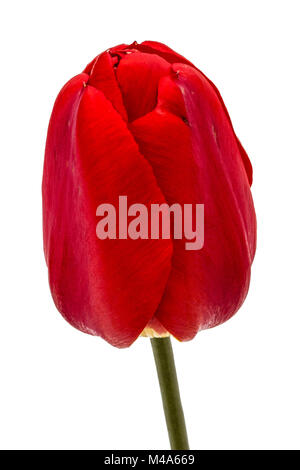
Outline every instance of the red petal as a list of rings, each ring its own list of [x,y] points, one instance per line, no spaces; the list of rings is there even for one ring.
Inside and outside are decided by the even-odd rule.
[[[129,52],[121,59],[116,71],[117,77],[122,93],[125,106],[127,110],[129,122],[149,112],[155,108],[157,97],[157,90],[159,79],[170,71],[170,64],[163,59],[155,55],[133,52]]]
[[[200,72],[203,76],[210,84],[213,88],[219,99],[225,113],[230,123],[231,123],[230,117],[226,107],[220,93],[215,84],[190,62],[181,55],[177,53],[167,46],[161,43],[152,41],[146,41],[141,44],[136,46],[135,47],[142,52],[157,54],[166,60],[171,64],[178,63],[189,65]],[[247,154],[241,144],[236,135],[235,135],[240,152],[243,163],[245,167],[250,185],[252,184],[252,166]],[[233,126],[232,128],[233,132],[234,132]]]
[[[173,67],[185,102],[187,117],[193,132],[193,147],[199,151],[201,142],[203,150],[207,149],[207,156],[211,150],[215,155],[221,169],[233,203],[239,217],[245,245],[247,249],[251,263],[254,257],[256,246],[256,220],[250,187],[251,181],[249,171],[252,167],[247,155],[236,136],[227,110],[216,87],[200,72],[186,65],[176,64]],[[206,140],[202,135],[205,128],[204,134],[207,138]],[[243,153],[241,165],[241,152]]]
[[[156,54],[163,58],[171,64],[176,63],[182,63],[187,64],[194,67],[194,65],[182,56],[167,46],[162,43],[153,41],[144,41],[139,45],[135,46],[139,51],[152,54]]]
[[[85,73],[89,75],[90,74],[93,67],[95,63],[99,56],[100,55],[96,56],[91,62],[90,61],[83,71],[83,73]]]
[[[189,65],[199,71],[210,84],[213,88],[218,97],[226,115],[230,123],[231,123],[230,117],[220,93],[215,84],[190,62],[181,55],[162,43],[151,41],[145,41],[140,44],[136,43],[136,42],[130,45],[122,44],[109,50],[115,52],[120,51],[118,52],[129,51],[134,49],[144,53],[155,54],[166,60],[171,64],[178,63]],[[235,133],[236,138],[240,153],[248,178],[250,185],[252,184],[253,176],[252,166],[247,154]],[[90,73],[92,66],[97,58],[96,58],[86,67],[85,72]],[[234,133],[233,126],[232,129]]]
[[[222,106],[213,89],[200,73],[188,66],[176,64],[173,78],[183,95],[189,127],[180,118],[181,106],[177,109],[164,102],[164,97],[169,101],[176,101],[174,85],[168,92],[159,90],[159,108],[131,124],[131,129],[143,153],[152,166],[159,185],[168,203],[205,203],[205,236],[204,247],[199,251],[186,251],[184,244],[185,240],[173,240],[174,249],[171,272],[165,292],[156,317],[166,329],[179,339],[184,340],[190,339],[197,333],[198,329],[212,327],[226,320],[235,313],[245,298],[249,284],[250,268],[255,249],[255,214],[246,173],[241,163],[239,151],[234,133]],[[178,115],[170,114],[170,109]]]
[[[122,52],[124,50],[131,49],[133,45],[120,44],[120,45],[114,47],[109,49],[102,53],[104,54],[108,53],[113,54],[118,52]],[[95,63],[101,54],[100,54],[97,56],[90,62],[88,64],[85,68],[83,72],[84,73],[90,74],[92,70]]]
[[[221,104],[223,108],[223,110],[232,128],[233,133],[236,139],[237,144],[244,167],[247,174],[248,179],[250,186],[252,185],[253,177],[253,172],[251,163],[249,158],[245,150],[236,135],[232,124],[230,116],[221,95],[219,91],[212,81],[207,77],[200,71],[199,71],[203,77],[211,85]]]
[[[88,83],[89,85],[93,86],[104,93],[105,97],[109,100],[114,107],[121,115],[123,119],[127,121],[127,113],[124,106],[121,92],[118,84],[116,78],[113,66],[112,58],[109,52],[105,52],[99,56],[94,63],[90,73],[90,77]]]
[[[172,244],[170,240],[99,240],[96,236],[96,225],[99,220],[95,215],[98,204],[106,202],[117,204],[119,195],[128,195],[128,205],[137,202],[148,205],[152,202],[161,203],[165,201],[157,185],[150,166],[140,153],[124,122],[101,92],[90,86],[85,86],[88,76],[83,74],[71,80],[64,88],[56,101],[50,123],[46,149],[43,186],[44,243],[52,294],[57,307],[66,319],[75,327],[85,332],[101,336],[115,346],[122,347],[130,345],[142,331],[153,315],[161,299],[169,273],[172,253]]]

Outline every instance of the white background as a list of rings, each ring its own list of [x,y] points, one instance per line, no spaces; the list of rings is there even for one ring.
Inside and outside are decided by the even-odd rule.
[[[0,447],[8,449],[159,449],[169,448],[158,385],[149,340],[140,338],[129,350],[118,350],[98,338],[83,334],[69,326],[55,309],[49,291],[42,247],[41,214],[41,180],[44,147],[49,116],[58,91],[68,79],[81,71],[95,55],[113,45],[149,39],[164,42],[193,62],[216,83],[222,94],[237,133],[248,152],[254,167],[253,193],[258,217],[258,247],[249,295],[239,313],[226,324],[200,334],[191,342],[174,345],[182,396],[192,449],[266,449],[299,448],[299,392],[300,315],[299,300],[299,188],[300,184],[299,125],[299,1],[222,1],[88,1],[26,1],[2,2],[0,17],[1,50],[0,127],[1,254],[0,393]]]

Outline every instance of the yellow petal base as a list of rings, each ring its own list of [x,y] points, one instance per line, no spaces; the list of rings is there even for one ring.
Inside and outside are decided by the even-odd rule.
[[[142,331],[143,332],[139,335],[142,337],[156,338],[160,338],[169,337],[170,335],[168,332],[162,333],[161,334],[157,333],[154,329],[147,327]]]

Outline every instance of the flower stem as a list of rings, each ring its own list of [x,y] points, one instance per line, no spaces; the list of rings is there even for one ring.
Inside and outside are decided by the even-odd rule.
[[[183,410],[181,402],[174,359],[170,337],[166,338],[152,338],[151,343],[157,370],[165,416],[169,437],[171,449],[176,450],[189,450],[188,440]]]

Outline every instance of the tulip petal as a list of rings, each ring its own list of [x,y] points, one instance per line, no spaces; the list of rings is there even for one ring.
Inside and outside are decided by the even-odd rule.
[[[102,203],[118,204],[118,195],[128,195],[128,205],[138,202],[149,206],[151,202],[163,203],[165,199],[157,185],[150,165],[142,156],[125,123],[101,91],[86,85],[88,74],[82,74],[70,81],[58,96],[50,122],[46,150],[43,184],[44,243],[51,290],[56,305],[64,317],[75,327],[85,332],[101,336],[114,346],[123,347],[129,346],[143,330],[153,316],[161,299],[170,270],[173,243],[169,240],[99,240],[96,235],[96,207]]]
[[[185,64],[174,64],[172,79],[176,85],[166,91],[165,83],[159,90],[158,109],[131,123],[130,128],[143,154],[152,166],[155,176],[168,204],[177,202],[181,204],[194,203],[204,204],[205,209],[204,247],[198,251],[189,251],[185,249],[185,240],[173,240],[173,250],[172,269],[164,295],[155,316],[168,331],[180,340],[190,340],[201,329],[212,327],[225,321],[235,313],[242,303],[247,293],[250,276],[250,268],[255,249],[255,215],[247,176],[240,159],[240,154],[235,135],[222,105],[213,88],[200,72]],[[172,106],[179,89],[185,102],[186,117],[182,117],[182,106],[177,107]]]
[[[193,148],[198,150],[198,159],[202,150],[207,149],[207,156],[211,151],[215,156],[215,160],[219,165],[218,170],[223,173],[224,187],[226,185],[240,223],[241,232],[244,243],[243,247],[248,253],[249,259],[252,263],[255,253],[256,245],[256,217],[250,187],[249,174],[245,165],[240,165],[241,149],[244,153],[243,160],[247,158],[251,167],[249,159],[236,136],[227,110],[216,89],[202,73],[186,65],[174,64],[173,69],[185,103],[187,118],[191,126],[193,138]],[[206,131],[202,137],[201,130]]]
[[[162,58],[170,64],[179,63],[189,65],[200,72],[213,88],[219,99],[225,113],[232,127],[233,133],[234,131],[229,114],[221,95],[214,83],[187,59],[162,43],[151,41],[144,41],[143,43],[139,44],[135,42],[130,45],[122,44],[109,50],[111,54],[121,54],[122,56],[131,51],[136,50],[146,54],[156,55]],[[253,173],[252,166],[247,154],[235,133],[234,133],[240,153],[240,155],[246,171],[250,185],[252,184],[253,178]],[[134,120],[150,111],[149,106],[144,106],[145,112],[134,114],[130,120]],[[96,60],[100,56],[97,56],[93,61],[89,63],[83,72],[90,73]],[[154,101],[153,97],[151,101],[152,105]],[[148,62],[150,63],[151,59],[149,58]],[[143,89],[142,85],[141,89]]]
[[[168,204],[178,203],[182,206],[186,203],[202,203],[197,185],[196,170],[190,139],[190,133],[189,129],[180,118],[166,111],[163,112],[156,110],[133,122],[130,128],[143,154],[152,166],[155,176]],[[178,339],[191,338],[197,333],[201,319],[201,313],[199,307],[201,299],[195,300],[199,295],[198,279],[202,277],[198,259],[198,253],[185,250],[185,241],[180,240],[173,240],[173,248],[172,269],[161,304],[156,313],[156,317],[164,327]]]
[[[167,46],[161,43],[152,41],[146,41],[135,47],[142,52],[156,54],[163,58],[167,61],[172,64],[177,63],[189,65],[200,72],[206,80],[210,83],[219,99],[225,113],[232,127],[233,133],[234,131],[230,117],[224,102],[221,95],[219,91],[213,82],[196,67],[189,61],[184,57],[173,50]],[[241,157],[247,173],[250,186],[252,183],[253,178],[252,171],[252,166],[247,154],[235,133],[234,133],[240,152]]]
[[[123,118],[126,122],[128,120],[127,113],[124,106],[121,92],[115,75],[112,57],[109,52],[105,52],[99,56],[98,56],[91,69],[88,84],[102,91],[106,97]]]
[[[122,93],[124,102],[128,115],[129,121],[133,121],[154,109],[156,105],[158,84],[161,77],[169,73],[170,69],[170,64],[159,56],[133,52],[129,52],[122,57],[116,70],[116,74]]]
[[[184,57],[173,50],[164,44],[159,42],[153,41],[145,41],[135,47],[142,52],[145,52],[151,54],[156,54],[163,58],[171,64],[176,63],[183,63],[194,67],[194,65]]]

